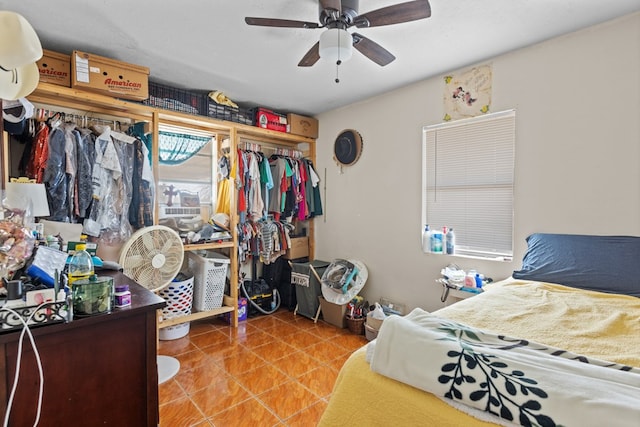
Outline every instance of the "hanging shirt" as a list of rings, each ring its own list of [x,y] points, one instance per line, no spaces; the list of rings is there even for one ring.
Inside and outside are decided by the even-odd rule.
[[[50,209],[50,215],[49,219],[53,221],[66,222],[70,221],[69,214],[68,181],[65,173],[66,169],[66,159],[65,146],[66,140],[64,130],[58,126],[53,128],[49,134],[48,151],[48,155],[42,181],[45,185],[47,191]]]
[[[120,179],[122,172],[116,149],[111,137],[111,131],[107,126],[103,133],[96,139],[95,148],[95,160],[92,173],[93,201],[91,209],[90,217],[85,220],[83,232],[91,236],[99,237],[100,233],[103,228],[108,228],[112,217],[110,206],[113,202],[112,194],[115,183],[114,181]]]
[[[77,164],[76,193],[77,200],[76,207],[76,215],[81,218],[86,217],[92,200],[93,189],[92,188],[92,179],[93,163],[95,159],[95,136],[89,129],[80,129],[81,138],[77,140],[76,153]]]
[[[262,155],[260,163],[260,182],[265,185],[262,192],[263,198],[263,217],[266,217],[268,215],[269,201],[270,190],[274,187],[273,179],[271,173],[271,168],[268,160]]]
[[[29,162],[26,168],[26,174],[29,178],[36,179],[37,184],[42,182],[48,156],[49,138],[49,127],[44,122],[40,122],[35,136],[35,140],[32,149]]]

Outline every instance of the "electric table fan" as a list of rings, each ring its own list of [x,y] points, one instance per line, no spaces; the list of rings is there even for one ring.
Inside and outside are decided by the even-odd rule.
[[[123,268],[124,274],[152,292],[157,292],[168,286],[181,270],[184,258],[184,249],[182,241],[178,233],[166,226],[154,225],[137,230],[125,244],[120,252],[120,264]],[[173,357],[158,355],[157,359],[159,384],[167,381],[178,373],[180,366],[179,361]]]

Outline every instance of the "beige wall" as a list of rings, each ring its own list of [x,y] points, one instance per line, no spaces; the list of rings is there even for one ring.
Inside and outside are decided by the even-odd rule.
[[[635,14],[484,61],[493,67],[493,111],[516,108],[516,145],[514,261],[510,263],[483,261],[423,254],[420,247],[421,211],[421,132],[423,125],[439,123],[443,114],[443,79],[439,76],[319,116],[320,124],[316,165],[326,187],[325,216],[316,220],[316,258],[328,260],[340,257],[360,259],[368,266],[369,278],[362,293],[370,302],[386,296],[411,308],[419,307],[432,310],[440,308],[440,287],[433,282],[447,263],[456,263],[463,269],[474,268],[495,279],[507,278],[514,269],[518,269],[526,246],[524,238],[533,232],[640,235],[640,14]],[[357,129],[363,136],[364,150],[359,162],[341,172],[332,159],[333,140],[345,128]]]

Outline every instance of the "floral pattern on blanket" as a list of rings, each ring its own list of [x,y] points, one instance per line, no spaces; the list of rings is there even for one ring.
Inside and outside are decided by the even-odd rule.
[[[548,415],[544,413],[545,400],[549,397],[547,393],[539,384],[534,375],[529,375],[522,370],[510,368],[508,361],[496,355],[495,350],[506,351],[525,347],[548,355],[625,371],[634,370],[628,366],[592,359],[559,349],[547,347],[521,339],[516,339],[501,335],[493,335],[455,322],[451,322],[441,319],[441,327],[437,328],[445,335],[439,340],[456,341],[460,347],[460,351],[450,350],[446,354],[452,361],[441,366],[441,374],[438,378],[439,383],[450,386],[444,397],[460,401],[469,400],[476,403],[474,406],[509,421],[517,422],[523,426],[560,426]]]

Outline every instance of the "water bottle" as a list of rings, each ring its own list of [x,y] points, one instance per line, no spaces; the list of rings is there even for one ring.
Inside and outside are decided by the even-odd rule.
[[[68,282],[71,286],[76,280],[85,279],[89,279],[94,273],[94,267],[91,255],[86,250],[86,244],[82,243],[76,244],[76,246],[74,255],[70,258],[68,269]]]
[[[425,253],[430,253],[431,251],[431,232],[428,224],[426,224],[422,236],[422,251]]]
[[[455,235],[453,229],[454,228],[450,228],[447,233],[446,236],[446,254],[447,254],[451,255],[455,253]]]

